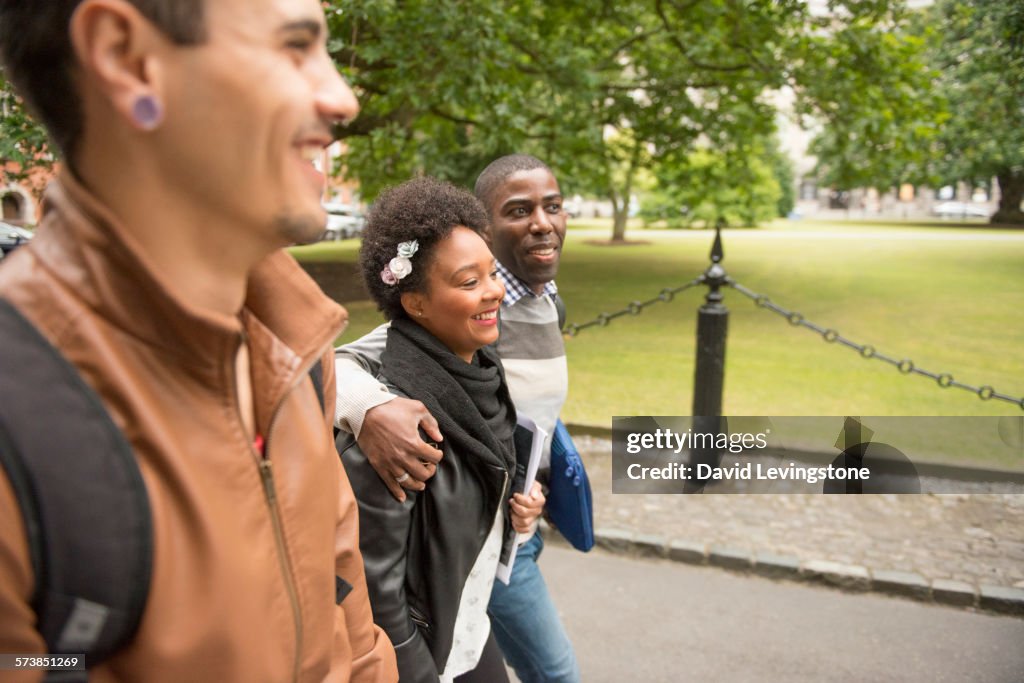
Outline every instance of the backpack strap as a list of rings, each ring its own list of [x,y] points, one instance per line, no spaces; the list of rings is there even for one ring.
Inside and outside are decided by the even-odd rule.
[[[566,306],[564,301],[557,292],[551,295],[553,302],[555,305],[558,317],[559,329],[564,330],[566,325],[567,315]]]
[[[38,618],[36,627],[46,641],[49,654],[85,654],[89,667],[100,662],[132,640],[143,613],[150,587],[153,552],[152,518],[145,486],[132,449],[105,409],[101,401],[76,370],[11,304],[0,298],[0,437],[0,462],[13,488],[25,526],[36,583],[32,604]],[[48,680],[75,680],[65,672],[55,672]],[[76,672],[83,681],[87,672]]]

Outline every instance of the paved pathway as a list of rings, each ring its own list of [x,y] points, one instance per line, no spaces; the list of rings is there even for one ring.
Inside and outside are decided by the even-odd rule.
[[[541,566],[577,652],[584,683],[674,683],[678,681],[846,683],[852,681],[893,682],[1020,683],[1024,678],[1024,620],[896,599],[883,595],[854,595],[801,584],[775,581],[661,560],[627,559],[596,550],[586,555],[551,544],[541,556]]]
[[[611,441],[583,436],[574,439],[585,460],[593,487],[596,530],[612,536],[631,538],[643,537],[655,543],[680,542],[693,548],[720,549],[743,556],[769,554],[794,558],[802,563],[825,561],[871,574],[892,571],[920,576],[929,587],[935,584],[980,592],[984,586],[1007,590],[1017,601],[1024,596],[1024,495],[973,494],[969,495],[886,495],[840,496],[769,494],[749,495],[628,495],[611,493]]]

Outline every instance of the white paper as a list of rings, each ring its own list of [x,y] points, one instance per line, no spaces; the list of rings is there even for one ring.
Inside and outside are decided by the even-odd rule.
[[[524,493],[529,491],[533,486],[539,466],[544,445],[547,438],[547,432],[527,416],[520,413],[516,416],[518,424],[525,428],[533,434],[529,459],[526,470],[523,490],[514,492]],[[507,586],[509,582],[518,547],[521,541],[526,534],[517,534],[506,564],[499,561],[495,577]]]

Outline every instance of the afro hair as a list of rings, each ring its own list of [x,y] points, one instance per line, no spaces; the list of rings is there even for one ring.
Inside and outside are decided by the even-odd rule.
[[[449,183],[430,177],[420,177],[383,191],[372,206],[363,234],[359,260],[365,284],[371,296],[388,320],[408,317],[401,303],[402,292],[426,292],[426,273],[433,260],[435,247],[449,236],[455,227],[464,226],[485,237],[489,226],[488,216],[482,205],[472,194]],[[413,270],[393,286],[382,280],[382,271],[397,254],[398,244],[413,240],[418,242],[418,250],[411,259]]]

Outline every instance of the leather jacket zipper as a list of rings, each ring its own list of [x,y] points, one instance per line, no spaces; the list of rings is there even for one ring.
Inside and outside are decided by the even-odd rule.
[[[295,374],[299,379],[292,385],[275,408],[268,424],[264,451],[259,466],[273,523],[279,558],[293,612],[296,632],[296,648],[293,678],[298,683],[301,668],[302,646],[304,638],[304,627],[295,579],[295,575],[288,551],[274,485],[273,473],[269,456],[269,448],[276,421],[287,398],[307,375],[315,360]]]
[[[292,609],[296,633],[295,659],[293,667],[293,680],[297,682],[299,678],[303,637],[303,623],[299,601],[294,579],[294,574],[288,554],[277,501],[271,461],[264,454],[259,463],[260,474],[272,521],[280,566],[285,583]]]
[[[276,547],[280,567],[292,610],[296,637],[292,680],[298,683],[301,666],[302,643],[304,630],[300,604],[293,571],[288,553],[276,495],[272,466],[268,456],[270,435],[281,405],[278,404],[268,426],[266,440],[261,442],[262,448],[258,449],[255,443],[250,444],[251,451],[256,457],[259,472],[273,527]],[[237,378],[233,363],[230,364],[232,381],[231,385],[235,398],[235,405],[239,406],[237,391]],[[240,340],[242,344],[246,343],[244,332]],[[244,423],[239,408],[239,419]]]
[[[269,445],[275,422],[285,401],[305,377],[319,356],[314,356],[296,375],[297,379],[285,394],[275,408],[268,425],[263,446],[263,452],[259,453],[251,446],[252,452],[256,454],[262,483],[272,521],[280,566],[292,609],[296,636],[295,657],[293,668],[293,680],[298,683],[301,668],[302,648],[304,637],[304,626],[295,578],[295,574],[287,548],[283,525],[277,500],[271,461],[269,459]],[[234,363],[230,363],[233,390],[235,394],[235,405],[239,405],[237,391],[237,380]],[[345,327],[341,324],[334,332],[333,337],[337,337]],[[246,333],[242,332],[239,339],[242,344],[246,343]]]
[[[431,626],[425,617],[416,609],[411,606],[409,608],[410,619],[413,623],[420,627],[425,631],[430,632]]]

